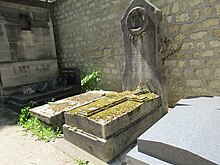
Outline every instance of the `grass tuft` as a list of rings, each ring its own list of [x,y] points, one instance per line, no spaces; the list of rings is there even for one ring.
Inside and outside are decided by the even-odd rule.
[[[28,130],[33,134],[37,136],[39,140],[44,140],[45,142],[49,142],[50,140],[54,140],[55,138],[59,138],[61,135],[62,131],[58,126],[55,130],[45,124],[38,119],[30,116],[30,112],[29,111],[30,107],[26,107],[21,110],[21,115],[20,113],[18,124],[20,125],[27,130]]]

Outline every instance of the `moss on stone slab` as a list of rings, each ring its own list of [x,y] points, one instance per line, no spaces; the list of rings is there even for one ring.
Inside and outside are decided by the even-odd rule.
[[[65,102],[63,103],[48,103],[49,107],[56,112],[61,112],[66,109],[66,110],[74,106],[74,105],[67,103],[69,102]]]
[[[77,108],[72,110],[70,113],[74,115],[78,114],[79,115],[86,116],[91,115],[96,112],[106,108],[112,106],[116,104],[118,104],[118,102],[121,102],[125,100],[127,98],[123,96],[121,96],[116,98],[114,97],[115,98],[108,97],[104,96],[106,97],[103,97],[99,99],[98,100],[83,106]]]
[[[133,109],[134,105],[139,105],[142,103],[152,99],[158,96],[159,95],[154,94],[154,93],[140,94],[139,93],[135,94],[134,91],[123,91],[125,92],[117,93],[115,92],[106,94],[106,96],[102,97],[99,99],[93,102],[83,106],[77,108],[70,111],[71,114],[74,115],[78,115],[86,117],[90,117],[95,115],[98,116],[98,114],[102,114],[102,116],[104,116],[106,110],[112,107],[117,109],[118,107],[122,109],[122,111],[119,111],[116,116],[120,114],[123,114],[124,109],[128,109],[128,112],[132,110],[129,109]],[[113,114],[113,111],[109,111],[107,116],[109,117],[107,118],[114,118],[115,111],[115,109]],[[110,117],[110,113],[112,112],[112,117]],[[132,102],[127,102],[127,100],[129,100]],[[122,103],[123,101],[124,103],[124,104]],[[105,119],[106,121],[106,118],[104,117]]]
[[[129,99],[132,100],[145,102],[153,99],[159,96],[154,93],[147,93],[145,94],[133,95],[129,96]]]
[[[143,104],[144,103],[133,101],[126,101],[122,103],[107,109],[105,109],[105,110],[95,114],[89,117],[88,118],[97,122],[107,123],[108,122],[116,119],[134,110]]]

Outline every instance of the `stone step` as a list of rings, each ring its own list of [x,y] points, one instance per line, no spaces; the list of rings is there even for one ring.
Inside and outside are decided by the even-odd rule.
[[[77,94],[81,93],[81,89],[80,91],[75,91],[74,90],[64,93],[59,94],[57,93],[51,96],[52,95],[47,95],[47,97],[42,97],[44,98],[38,97],[34,97],[33,100],[30,99],[30,96],[28,100],[30,100],[32,101],[26,102],[28,101],[24,101],[24,103],[16,102],[18,101],[9,100],[7,103],[8,107],[14,111],[18,113],[20,113],[21,108],[23,108],[27,106],[29,106],[30,102],[33,101],[37,103],[38,105],[42,105],[46,103],[52,99],[52,98],[56,98],[54,99],[57,100],[72,96]]]
[[[219,98],[202,97],[200,98],[195,98],[188,100],[180,100],[181,104],[177,106],[169,113],[160,120],[153,126],[147,131],[143,134],[137,139],[138,149],[141,152],[160,159],[173,164],[198,164],[203,165],[220,164],[220,159],[219,155],[220,151],[220,119],[220,112],[218,108],[220,104]]]
[[[98,137],[106,139],[107,138],[115,134],[141,118],[148,115],[152,111],[161,106],[161,99],[158,95],[157,97],[151,100],[144,102],[126,101],[114,106],[115,107],[108,108],[96,114],[89,117],[84,117],[80,115],[76,115],[72,113],[76,111],[76,109],[73,110],[65,113],[65,123],[68,125],[81,129]],[[113,114],[114,119],[107,121],[102,121],[102,117],[104,119]],[[98,120],[94,120],[97,116]]]
[[[36,93],[28,95],[20,94],[16,94],[11,96],[11,100],[18,103],[25,104],[25,103],[29,104],[31,102],[29,101],[34,101],[46,99],[54,97],[56,100],[55,96],[57,96],[67,93],[72,93],[76,91],[76,93],[79,93],[80,90],[75,86],[71,86],[69,85],[67,86],[57,87],[56,89],[48,91],[41,93]]]
[[[126,159],[127,165],[171,165],[168,163],[163,161],[148,155],[140,152],[139,153],[138,148],[137,146],[131,150],[126,156]]]
[[[89,153],[100,159],[105,162],[109,162],[117,156],[121,152],[136,140],[138,136],[139,136],[161,118],[163,114],[163,109],[160,107],[150,114],[141,120],[136,123],[132,125],[131,125],[122,131],[115,135],[106,139],[100,138],[75,127],[67,126],[69,125],[64,124],[63,128],[64,138],[68,141]]]

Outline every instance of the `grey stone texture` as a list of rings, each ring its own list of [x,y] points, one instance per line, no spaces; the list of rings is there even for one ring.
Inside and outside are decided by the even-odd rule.
[[[151,4],[146,2],[145,0],[134,0],[129,6],[123,16],[121,20],[121,24],[122,28],[124,41],[125,61],[125,71],[123,77],[123,87],[126,89],[133,89],[142,83],[149,79],[153,81],[157,88],[161,88],[161,82],[159,66],[158,61],[159,60],[158,55],[158,37],[157,39],[158,31],[158,26],[161,20],[161,11],[157,8]],[[142,22],[136,25],[134,22],[139,20],[139,18]],[[160,90],[160,95],[162,92]]]
[[[172,164],[212,164],[220,164],[220,159],[219,155],[220,151],[220,130],[218,126],[220,121],[220,113],[219,109],[220,105],[220,97],[197,97],[199,98],[184,99],[179,101],[177,106],[169,113],[160,120],[148,130],[138,138],[137,142],[138,146],[138,151],[154,157],[161,160],[168,162]]]
[[[4,95],[8,93],[4,91],[14,87],[16,91],[20,86],[44,80],[53,79],[58,78],[58,72],[57,59],[55,50],[55,46],[53,30],[53,26],[50,17],[50,12],[49,8],[41,7],[31,6],[1,1],[0,4],[0,60],[1,82],[1,94]],[[22,14],[27,14],[30,18],[31,30],[22,30],[22,22],[20,16]]]
[[[171,165],[168,163],[163,161],[145,154],[138,151],[138,147],[137,146],[131,150],[126,156],[126,161],[127,165]]]
[[[125,69],[123,75],[123,89],[134,89],[141,84],[143,84],[146,80],[150,80],[155,87],[156,90],[154,91],[162,97],[162,103],[164,108],[164,112],[167,113],[167,96],[161,68],[162,66],[161,62],[161,58],[158,52],[159,36],[159,26],[162,20],[162,15],[161,11],[155,6],[149,2],[142,0],[133,0],[128,7],[125,12],[121,20],[121,26],[123,33],[124,46],[125,58]]]
[[[80,68],[83,72],[89,73],[93,70],[103,70],[103,83],[102,85],[103,89],[121,91],[122,87],[123,57],[124,59],[123,40],[120,24],[120,20],[129,3],[127,0],[118,1],[106,0],[108,1],[88,0],[90,1],[82,0],[75,1],[67,0],[55,2],[52,13],[52,20],[53,20],[57,54],[59,59],[59,63],[61,67],[69,67],[74,66]]]
[[[105,122],[106,123],[98,122],[94,121],[88,118],[83,117],[79,115],[72,115],[72,112],[74,112],[74,109],[65,113],[65,124],[70,125],[68,126],[76,127],[79,129],[81,129],[86,132],[96,136],[100,138],[106,139],[116,134],[120,131],[124,129],[144,116],[162,105],[161,100],[162,99],[158,96],[157,98],[144,102],[130,112],[127,113],[111,121]],[[111,110],[109,109],[111,108],[104,110],[105,111]],[[126,106],[122,107],[125,108],[125,107]]]
[[[150,113],[142,117],[140,120],[126,128],[119,133],[109,138],[105,139],[95,136],[75,127],[67,126],[69,125],[64,124],[63,129],[64,134],[64,138],[68,141],[82,149],[98,158],[105,162],[109,162],[112,160],[125,149],[131,144],[136,141],[137,137],[139,136],[146,130],[150,127],[157,121],[160,119],[163,114],[163,112],[162,108],[157,108],[159,109],[156,109]]]
[[[219,95],[220,90],[218,82],[220,82],[218,70],[220,61],[219,54],[219,45],[216,41],[219,34],[218,30],[220,25],[218,9],[219,11],[220,4],[218,0],[188,0],[184,1],[172,0],[165,1],[162,0],[152,1],[155,5],[161,9],[163,14],[163,20],[161,26],[161,32],[162,36],[169,37],[171,41],[168,45],[168,50],[172,48],[178,50],[172,53],[167,51],[162,54],[170,56],[164,61],[164,76],[166,77],[169,105],[175,105],[175,102],[182,98],[189,96],[215,95]]]
[[[166,85],[168,93],[168,101],[170,105],[174,105],[176,101],[187,96],[204,95],[219,95],[220,89],[219,80],[219,66],[220,62],[219,57],[219,25],[220,5],[218,0],[187,0],[183,1],[175,0],[150,0],[154,5],[162,10],[162,22],[160,25],[162,38],[167,37],[171,39],[171,43],[165,44],[163,40],[160,45],[166,45],[161,49],[163,53],[158,55],[162,57],[166,56],[163,67],[164,75],[166,79]],[[62,67],[69,66],[76,66],[87,73],[94,69],[98,69],[103,70],[103,76],[104,80],[103,87],[115,90],[121,90],[123,74],[125,70],[124,61],[125,54],[124,53],[122,32],[120,26],[120,21],[131,0],[124,0],[118,1],[114,0],[98,1],[77,0],[73,1],[69,0],[61,0],[54,3],[52,12],[57,50],[59,58],[59,63]]]
[[[84,93],[79,95],[73,96],[60,100],[54,102],[50,102],[47,104],[30,109],[31,115],[50,125],[55,126],[61,126],[65,123],[64,116],[64,112],[66,112],[75,108],[86,104],[95,100],[99,98],[107,92],[101,91],[92,91],[90,92]]]

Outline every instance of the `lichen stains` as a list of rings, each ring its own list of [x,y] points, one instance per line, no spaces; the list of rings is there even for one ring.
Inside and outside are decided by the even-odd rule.
[[[146,102],[155,98],[159,96],[153,93],[145,93],[147,94],[136,93],[133,91],[125,91],[120,93],[113,92],[115,93],[108,93],[103,97],[102,97],[95,101],[86,105],[79,107],[70,111],[70,114],[74,115],[78,115],[84,117],[85,117],[96,122],[102,123],[106,123],[110,121],[114,120],[126,114],[130,115],[134,114],[131,112],[136,109]]]
[[[76,114],[84,116],[88,116],[93,114],[103,109],[107,108],[111,106],[113,106],[119,102],[121,102],[125,100],[127,98],[123,96],[113,97],[114,98],[103,96],[105,97],[103,97],[98,100],[84,106],[82,106],[71,111],[71,114],[76,115]]]
[[[118,93],[116,92],[106,93],[106,97],[112,98],[125,97],[129,96],[135,93],[133,92],[135,91],[125,91],[123,92]]]
[[[82,104],[89,101],[99,98],[103,95],[99,93],[83,93],[85,94],[78,95],[71,97],[67,98],[68,101],[71,101],[78,102],[78,104]]]
[[[147,93],[145,94],[134,95],[134,94],[129,96],[128,98],[131,100],[145,102],[153,99],[159,96],[154,93]]]
[[[101,93],[97,92],[98,93],[92,92],[94,93],[86,93],[70,97],[62,100],[62,102],[49,102],[48,104],[50,109],[51,109],[56,112],[61,112],[67,110],[68,110],[77,106],[83,105],[89,102],[101,97],[102,95]]]
[[[48,104],[50,108],[56,112],[62,112],[63,110],[71,108],[73,105],[70,104],[66,102],[64,103],[50,103]]]
[[[106,123],[110,121],[114,120],[128,113],[141,106],[142,104],[141,102],[131,101],[126,101],[122,103],[112,107],[104,110],[89,117],[88,118],[92,120],[97,122]]]

